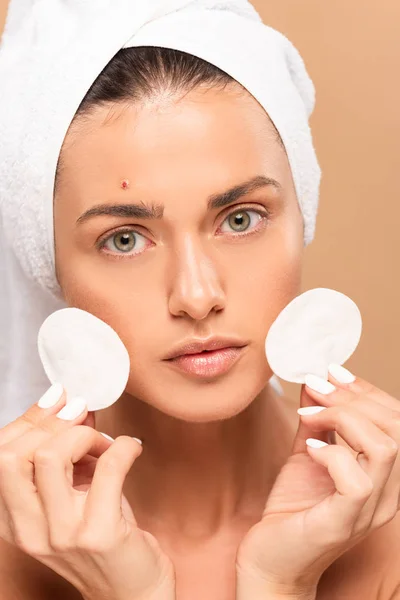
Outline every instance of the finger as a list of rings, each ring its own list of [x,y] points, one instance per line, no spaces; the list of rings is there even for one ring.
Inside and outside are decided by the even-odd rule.
[[[301,419],[312,423],[312,427],[317,431],[328,429],[334,429],[354,451],[359,454],[356,459],[373,483],[374,489],[371,495],[369,508],[372,517],[379,499],[390,476],[398,454],[398,446],[395,440],[386,434],[360,412],[351,406],[328,408],[314,415],[301,416]]]
[[[357,410],[361,413],[387,434],[392,436],[393,430],[393,422],[396,422],[400,417],[400,412],[386,407],[376,402],[367,396],[360,395],[356,395],[351,392],[337,390],[337,391],[329,395],[329,407],[344,407],[349,406]],[[328,405],[328,401],[324,401],[324,405]],[[314,392],[314,396],[317,397],[317,392]]]
[[[326,498],[319,504],[310,510],[310,519],[307,525],[310,536],[312,536],[314,527],[317,535],[321,535],[321,527],[324,532],[324,540],[332,539],[336,542],[338,537],[342,536],[346,538],[350,536],[353,531],[357,518],[373,492],[374,486],[370,478],[353,457],[348,449],[342,446],[332,446],[328,445],[321,448],[306,447],[313,460],[327,469],[336,487],[336,491],[333,495]]]
[[[27,411],[10,423],[0,429],[0,446],[9,442],[19,437],[38,425],[37,424],[50,415],[56,414],[66,403],[66,392],[60,384],[53,384],[46,392],[38,402],[29,407]],[[41,401],[47,405],[51,402],[55,402],[52,406],[42,407],[38,404]]]
[[[306,387],[307,393],[313,400],[326,407],[349,404],[356,401],[363,402],[366,400],[375,401],[373,396],[363,391],[362,392],[352,389],[353,384],[348,384],[345,386],[339,386],[318,376],[310,374],[306,376]],[[393,411],[400,410],[400,403],[385,406],[379,403],[382,408]]]
[[[371,383],[355,375],[340,365],[334,364],[330,364],[328,368],[329,372],[329,381],[334,385],[340,388],[348,390],[359,396],[360,395],[366,395],[371,399],[390,410],[400,411],[400,401],[396,398],[378,388]],[[350,380],[354,377],[354,381]]]
[[[74,419],[66,420],[51,415],[39,421],[24,434],[16,437],[7,443],[0,446],[0,467],[1,488],[4,499],[15,518],[26,513],[26,504],[36,491],[34,456],[37,448],[53,437],[58,435],[63,431],[71,428],[85,418],[87,411],[86,403],[81,399],[75,399],[68,403],[70,408],[74,408],[77,415]]]
[[[36,491],[33,457],[35,449],[45,440],[63,430],[72,427],[87,416],[87,408],[85,403],[84,409],[76,418],[68,420],[57,417],[66,406],[66,395],[64,391],[60,398],[53,406],[46,409],[36,405],[29,408],[24,415],[0,431],[0,462],[1,514],[7,519],[1,518],[1,537],[12,542],[13,540],[24,549],[25,540],[34,540],[40,548],[42,543],[41,537],[46,529],[41,501]]]
[[[133,438],[123,435],[115,439],[107,451],[103,453],[98,460],[90,489],[86,500],[84,520],[89,529],[95,530],[101,522],[104,532],[112,533],[116,525],[120,523],[121,515],[121,500],[123,492],[123,487],[126,476],[135,461],[142,452],[142,446]],[[136,522],[132,523],[136,527]]]
[[[306,385],[307,394],[312,397],[314,401],[326,407],[343,406],[352,406],[374,423],[379,428],[398,442],[400,434],[398,426],[398,422],[400,417],[400,410],[395,410],[375,401],[369,395],[356,393],[348,389],[337,388],[328,394],[324,394]],[[317,388],[323,385],[324,380],[320,380],[320,378],[313,377],[313,379],[308,381]]]
[[[96,418],[95,411],[88,411],[88,413],[85,419],[81,424],[87,426],[91,427],[94,429],[96,429]]]
[[[78,425],[51,438],[38,447],[34,455],[35,475],[36,486],[49,527],[49,531],[53,536],[53,542],[57,544],[58,540],[65,539],[64,533],[71,530],[73,523],[81,518],[79,514],[74,515],[75,506],[73,498],[83,493],[74,490],[73,485],[74,464],[88,454],[94,457],[99,457],[113,444],[99,432],[87,426]]]
[[[33,467],[28,461],[22,460],[19,455],[3,446],[0,452],[0,537],[19,546],[24,550],[24,540],[35,540],[39,543],[45,529],[40,501],[37,495],[33,480]]]
[[[310,438],[315,438],[326,443],[336,443],[333,431],[318,431],[313,428],[313,421],[311,420],[299,419],[298,429],[295,436],[292,449],[292,454],[305,453],[307,449],[306,439]],[[300,399],[300,408],[319,406],[319,403],[308,394],[306,386],[304,384],[301,386]]]
[[[379,391],[368,393],[373,387],[362,379],[359,387],[365,391],[360,392],[358,388],[351,389],[352,383],[343,389],[338,387],[336,391],[328,395],[326,399],[314,391],[314,398],[320,397],[321,403],[332,406],[337,405],[348,405],[356,409],[392,439],[399,447],[400,441],[400,411],[393,408],[398,408],[398,401],[391,398],[387,402],[387,394],[380,395]],[[398,451],[386,481],[373,493],[365,509],[366,519],[372,519],[374,526],[378,527],[386,523],[395,510],[399,510],[400,506],[400,454]],[[365,459],[360,455],[355,457],[361,464]],[[335,373],[340,377],[341,373],[334,368]],[[379,396],[380,402],[376,401]],[[331,383],[336,383],[336,379]]]
[[[22,435],[16,437],[8,443],[0,446],[0,454],[3,447],[20,456],[20,458],[24,457],[33,464],[33,455],[36,449],[48,439],[85,421],[88,413],[87,408],[87,404],[83,398],[76,397],[63,406],[58,413],[49,415],[34,424]]]

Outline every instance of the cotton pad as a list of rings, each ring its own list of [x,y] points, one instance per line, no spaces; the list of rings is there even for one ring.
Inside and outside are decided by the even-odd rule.
[[[266,357],[273,372],[282,379],[290,382],[305,383],[305,374],[313,374],[328,379],[328,364],[335,363],[342,365],[353,354],[360,340],[362,328],[361,314],[357,306],[349,297],[335,290],[324,288],[315,288],[300,295],[290,302],[281,312],[271,326],[265,342]]]
[[[129,377],[130,363],[128,352],[118,335],[110,326],[90,313],[77,308],[66,308],[53,312],[43,323],[38,334],[38,350],[45,371],[51,383],[60,382],[67,391],[67,402],[75,396],[81,396],[86,400],[89,411],[97,411],[108,407],[118,400],[125,388]]]

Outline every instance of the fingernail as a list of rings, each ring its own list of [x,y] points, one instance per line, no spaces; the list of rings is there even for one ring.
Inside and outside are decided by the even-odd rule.
[[[42,396],[37,403],[40,408],[48,408],[55,405],[60,399],[62,395],[63,391],[63,387],[61,383],[54,383]]]
[[[300,415],[312,415],[321,412],[321,411],[326,409],[326,407],[314,406],[310,406],[312,407],[306,407],[300,408],[296,411]]]
[[[85,400],[80,397],[75,397],[64,406],[56,415],[58,417],[65,420],[72,420],[76,418],[83,412],[87,405]]]
[[[306,443],[309,447],[316,448],[321,448],[327,445],[329,445],[328,444],[320,440],[312,438],[308,438],[306,439]]]
[[[114,441],[114,438],[113,438],[107,434],[102,432],[100,432],[102,436],[103,435],[106,438],[112,441]]]
[[[137,441],[140,445],[142,445],[142,441],[139,439],[135,437],[132,438]]]
[[[345,368],[340,365],[335,363],[331,363],[328,367],[329,372],[335,379],[341,383],[351,383],[355,381],[356,377],[349,371]]]
[[[324,394],[328,394],[336,390],[336,387],[329,382],[318,376],[311,374],[307,374],[305,377],[305,382],[308,387],[319,393]]]

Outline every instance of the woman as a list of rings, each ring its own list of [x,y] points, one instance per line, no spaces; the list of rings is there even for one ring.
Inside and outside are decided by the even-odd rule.
[[[217,67],[190,54],[167,48],[133,47],[120,50],[105,67],[79,105],[60,152],[54,190],[55,272],[66,304],[91,312],[115,328],[129,351],[132,367],[126,390],[117,403],[99,413],[88,413],[84,402],[68,402],[69,414],[60,413],[67,401],[57,385],[46,393],[44,407],[35,405],[0,431],[0,489],[2,493],[2,587],[6,598],[126,599],[197,598],[300,598],[391,598],[396,585],[396,562],[388,545],[398,538],[399,469],[396,449],[400,436],[396,400],[334,366],[329,381],[336,387],[302,387],[301,407],[326,407],[320,414],[298,417],[296,402],[278,395],[269,382],[273,373],[265,359],[264,340],[278,313],[300,292],[305,224],[285,146],[267,112],[243,86]],[[38,504],[39,525],[28,506],[33,463],[38,493],[43,505]],[[82,494],[72,512],[60,466],[68,465],[68,483]],[[215,339],[228,350],[207,352],[186,343]],[[322,449],[307,447],[307,437],[331,442]],[[122,519],[113,522],[120,500],[123,484]],[[351,449],[335,442],[335,429]],[[362,450],[369,460],[355,461]],[[106,433],[117,441],[103,439],[98,432]],[[80,526],[86,518],[85,541]],[[196,358],[181,356],[197,350]]]

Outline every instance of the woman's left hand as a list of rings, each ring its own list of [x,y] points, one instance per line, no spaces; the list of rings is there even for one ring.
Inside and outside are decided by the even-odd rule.
[[[266,504],[261,521],[251,528],[240,544],[236,560],[238,598],[248,599],[250,589],[270,591],[270,597],[285,597],[314,598],[319,580],[323,573],[336,559],[371,533],[391,521],[399,510],[400,480],[400,402],[359,377],[352,383],[341,383],[330,374],[328,379],[337,389],[324,394],[303,385],[301,389],[301,407],[320,406],[326,407],[315,415],[301,416],[291,455],[277,477]],[[316,438],[329,444],[319,448],[311,448],[306,443],[306,438]],[[335,430],[350,448],[335,443]]]

